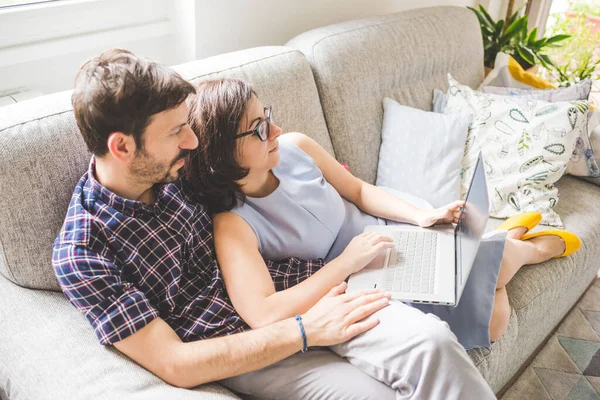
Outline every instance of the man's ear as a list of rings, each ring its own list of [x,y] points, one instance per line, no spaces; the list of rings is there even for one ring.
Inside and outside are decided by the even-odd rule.
[[[137,147],[134,139],[132,135],[127,135],[121,132],[114,132],[109,135],[107,143],[108,149],[111,155],[116,159],[121,162],[125,163],[129,163],[135,156],[136,151]]]

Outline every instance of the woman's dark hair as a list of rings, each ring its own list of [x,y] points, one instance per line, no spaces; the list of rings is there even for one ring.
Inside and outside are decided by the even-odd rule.
[[[188,98],[188,103],[190,108],[189,123],[199,141],[197,149],[193,151],[190,161],[185,167],[185,178],[191,185],[194,192],[212,213],[228,211],[235,207],[239,201],[244,201],[245,197],[240,185],[236,182],[248,175],[249,170],[240,166],[237,161],[238,149],[238,141],[235,136],[238,132],[240,123],[250,100],[254,92],[250,85],[240,80],[234,79],[220,79],[197,83],[196,93]]]
[[[76,121],[82,136],[90,152],[99,157],[108,153],[107,141],[110,134],[114,132],[122,132],[133,137],[139,150],[143,149],[143,134],[153,115],[179,106],[194,90],[194,86],[168,67],[135,55],[127,50],[117,49],[110,49],[84,63],[77,72],[72,100]]]

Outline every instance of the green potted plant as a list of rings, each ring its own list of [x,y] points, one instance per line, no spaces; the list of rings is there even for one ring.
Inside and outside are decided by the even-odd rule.
[[[519,17],[519,10],[512,14],[506,21],[502,20],[494,21],[485,8],[480,4],[479,9],[467,7],[475,13],[480,23],[482,33],[484,48],[484,65],[489,68],[493,68],[494,61],[498,52],[504,52],[511,55],[525,70],[533,66],[539,61],[539,63],[550,68],[553,64],[551,60],[545,52],[548,48],[561,46],[557,44],[571,36],[566,34],[561,34],[546,38],[537,39],[537,27],[528,32],[528,16],[523,16]]]

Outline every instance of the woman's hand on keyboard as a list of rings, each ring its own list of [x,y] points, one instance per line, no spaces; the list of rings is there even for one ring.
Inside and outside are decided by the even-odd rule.
[[[341,264],[348,269],[348,274],[354,273],[365,267],[368,263],[372,261],[379,252],[389,248],[393,248],[394,244],[392,239],[375,232],[365,232],[353,238],[346,248],[338,258],[344,261]]]
[[[423,210],[417,218],[418,225],[421,227],[429,227],[438,224],[457,223],[462,206],[463,208],[465,203],[462,199],[436,209],[427,210]]]

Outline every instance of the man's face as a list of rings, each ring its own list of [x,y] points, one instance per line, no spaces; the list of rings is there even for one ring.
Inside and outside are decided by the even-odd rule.
[[[143,145],[141,149],[137,149],[135,157],[130,165],[130,172],[134,180],[144,184],[166,183],[176,181],[180,175],[180,170],[183,166],[187,155],[198,146],[198,140],[188,124],[189,109],[185,101],[175,108],[153,115],[150,123],[143,134],[142,141]]]

